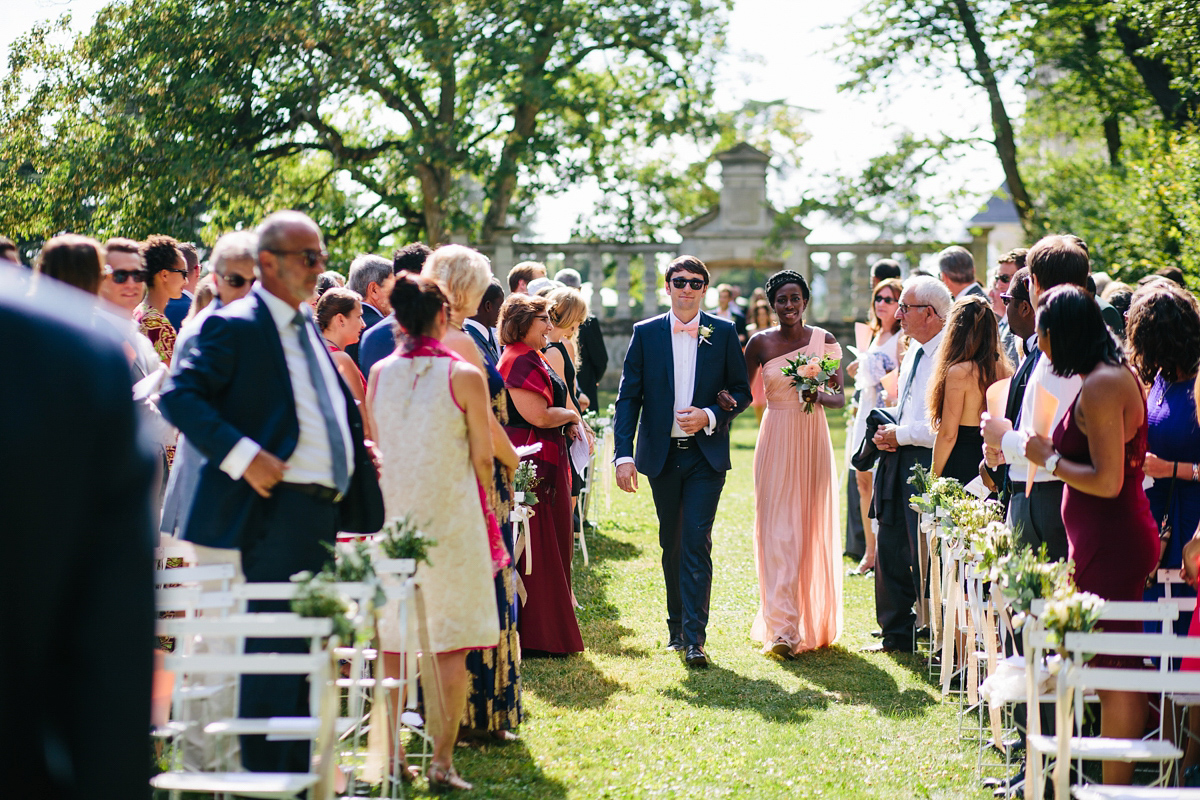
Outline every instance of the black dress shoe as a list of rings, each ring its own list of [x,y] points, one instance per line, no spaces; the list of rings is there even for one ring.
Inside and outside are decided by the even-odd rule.
[[[687,645],[685,653],[685,662],[688,667],[693,668],[707,668],[709,664],[708,658],[702,646],[700,645]]]
[[[671,635],[666,649],[669,652],[676,652],[685,650],[685,645],[683,637],[681,633]]]

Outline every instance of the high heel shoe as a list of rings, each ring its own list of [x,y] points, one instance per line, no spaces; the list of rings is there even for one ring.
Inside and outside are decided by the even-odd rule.
[[[426,776],[428,780],[430,791],[439,793],[452,790],[464,790],[468,791],[474,789],[473,785],[462,779],[453,767],[447,767],[431,762],[426,771]]]

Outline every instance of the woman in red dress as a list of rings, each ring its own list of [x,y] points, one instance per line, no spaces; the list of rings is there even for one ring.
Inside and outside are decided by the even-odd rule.
[[[1059,376],[1081,375],[1083,381],[1080,392],[1050,438],[1033,435],[1026,444],[1026,457],[1064,482],[1062,511],[1077,588],[1114,601],[1141,601],[1146,577],[1156,568],[1159,552],[1158,529],[1142,486],[1148,427],[1145,395],[1118,343],[1107,330],[1097,304],[1080,288],[1064,284],[1049,291],[1039,300],[1037,322],[1040,348]],[[1136,739],[1143,735],[1148,705],[1146,693],[1101,691],[1101,736]],[[1104,783],[1128,784],[1132,777],[1132,763],[1103,762]],[[1141,661],[1098,656],[1093,663],[1103,666],[1139,667]],[[1101,623],[1105,631],[1141,631],[1141,623]]]
[[[549,367],[540,351],[547,346],[551,323],[545,298],[514,293],[505,301],[500,313],[500,341],[505,347],[497,366],[509,393],[508,423],[504,426],[513,444],[518,447],[540,442],[542,449],[531,457],[539,481],[535,489],[538,500],[530,525],[528,547],[534,552],[532,571],[526,575],[523,563],[519,571],[528,596],[517,617],[523,654],[570,654],[584,649],[572,602],[571,575],[574,535],[571,508],[572,481],[567,442],[582,435],[580,415],[567,407],[567,386]]]

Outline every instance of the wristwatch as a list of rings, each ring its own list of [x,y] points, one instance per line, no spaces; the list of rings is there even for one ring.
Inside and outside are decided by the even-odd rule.
[[[1055,451],[1046,459],[1044,466],[1045,470],[1050,474],[1053,475],[1061,458],[1061,454]]]

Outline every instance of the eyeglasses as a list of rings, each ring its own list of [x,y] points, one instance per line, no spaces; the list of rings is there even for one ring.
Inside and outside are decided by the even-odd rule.
[[[894,297],[878,295],[876,295],[873,299],[875,303],[883,303],[886,305],[891,305],[896,303],[897,301]]]
[[[698,291],[704,288],[707,283],[702,279],[697,278],[689,279],[677,277],[671,279],[671,283],[675,289],[682,289],[689,286],[692,290]]]
[[[131,279],[136,283],[144,283],[145,279],[145,272],[134,270],[109,270],[108,274],[115,284],[123,284]]]
[[[185,269],[169,268],[165,268],[164,271],[170,272],[187,276],[187,270]]]
[[[290,250],[268,249],[267,251],[277,255],[303,255],[305,266],[311,269],[316,266],[325,264],[328,260],[329,256],[327,252],[309,249],[299,250]]]
[[[1012,276],[1003,273],[999,273],[995,276],[994,283],[999,284],[1009,284]]]
[[[235,273],[233,274],[219,276],[232,288],[238,289],[248,284],[253,285],[257,278],[253,276],[248,278]]]
[[[1005,307],[1009,306],[1013,298],[1011,294],[1003,293],[999,295]]]
[[[913,304],[899,303],[898,308],[900,312],[906,314],[913,309],[924,308],[932,308],[933,306],[929,304]]]

